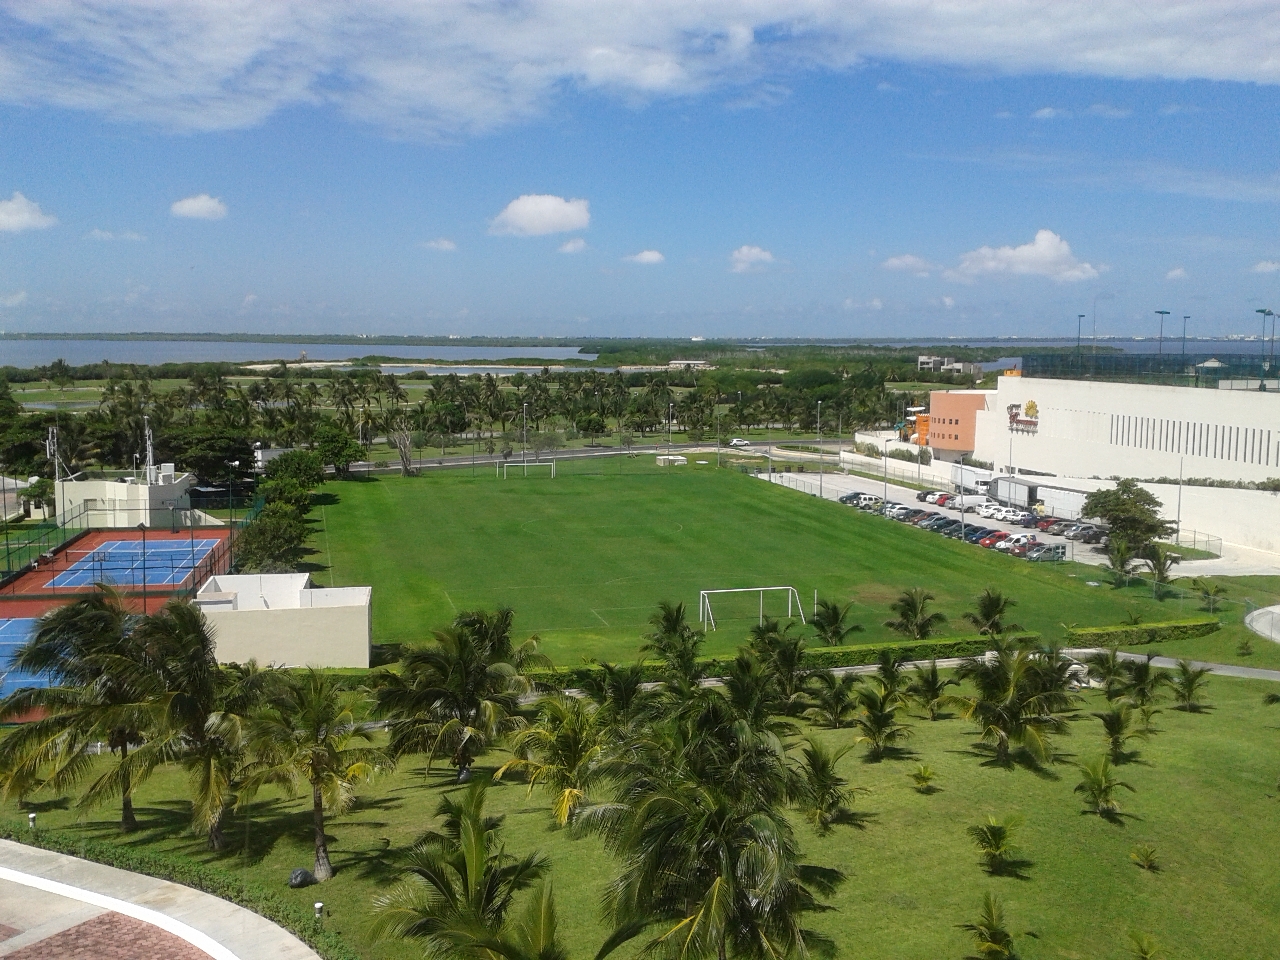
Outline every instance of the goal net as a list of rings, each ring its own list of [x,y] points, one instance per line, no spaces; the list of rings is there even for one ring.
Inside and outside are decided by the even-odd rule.
[[[501,465],[501,474],[503,479],[508,479],[510,470],[516,477],[528,477],[530,471],[534,471],[536,476],[539,469],[548,470],[550,478],[556,478],[556,460],[549,461],[519,462],[506,462]]]
[[[700,590],[699,619],[704,630],[715,631],[717,623],[712,607],[713,597],[717,597],[717,609],[721,610],[722,618],[745,618],[743,601],[759,600],[755,603],[750,603],[750,616],[756,616],[762,624],[767,611],[770,615],[781,615],[781,592],[786,597],[786,617],[800,616],[802,623],[806,623],[798,591],[794,587],[786,586],[759,587]],[[770,608],[766,611],[766,594],[770,594]],[[729,596],[725,595],[758,595],[758,597],[744,596]]]

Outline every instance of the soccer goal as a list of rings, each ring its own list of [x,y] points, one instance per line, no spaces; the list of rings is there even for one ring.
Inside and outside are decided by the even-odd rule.
[[[785,592],[787,599],[787,617],[799,615],[803,623],[806,623],[799,595],[795,587],[785,586],[717,589],[700,591],[700,601],[699,616],[704,630],[716,630],[716,623],[712,608],[712,595],[726,594],[759,593],[759,622],[763,624],[764,614],[764,596],[766,592]]]
[[[539,468],[549,468],[550,478],[556,478],[556,462],[554,459],[549,461],[521,462],[506,462],[501,465],[502,477],[505,481],[508,477],[508,470],[513,469],[520,476],[528,476],[530,470],[535,470]]]

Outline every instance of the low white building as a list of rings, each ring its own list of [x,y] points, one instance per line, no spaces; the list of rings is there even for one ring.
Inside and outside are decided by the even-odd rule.
[[[83,506],[85,513],[81,526],[100,528],[132,528],[141,523],[150,528],[164,528],[174,524],[185,525],[189,517],[184,515],[191,510],[190,491],[196,481],[192,474],[175,474],[174,464],[168,463],[150,469],[144,476],[112,479],[68,479],[55,483],[55,510],[67,518]]]
[[[216,657],[220,663],[244,663],[252,659],[264,665],[368,668],[370,660],[371,634],[371,586],[331,588],[312,587],[309,573],[290,574],[230,575],[211,577],[199,590],[194,600],[215,630]]]

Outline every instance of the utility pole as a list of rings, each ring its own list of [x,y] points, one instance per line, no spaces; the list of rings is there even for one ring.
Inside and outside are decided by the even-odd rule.
[[[1183,358],[1185,359],[1186,351],[1185,352],[1186,342],[1186,331],[1187,323],[1190,318],[1189,315],[1184,315],[1183,322],[1181,353]]]
[[[1079,361],[1081,355],[1082,339],[1082,322],[1084,318],[1085,314],[1080,314],[1078,318],[1077,345],[1077,360]]]

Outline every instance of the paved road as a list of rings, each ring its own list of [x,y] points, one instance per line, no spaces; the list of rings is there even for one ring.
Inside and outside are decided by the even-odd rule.
[[[290,933],[249,910],[191,888],[18,843],[0,840],[0,958],[23,960],[59,960],[82,957],[101,960],[320,960],[317,954]]]

